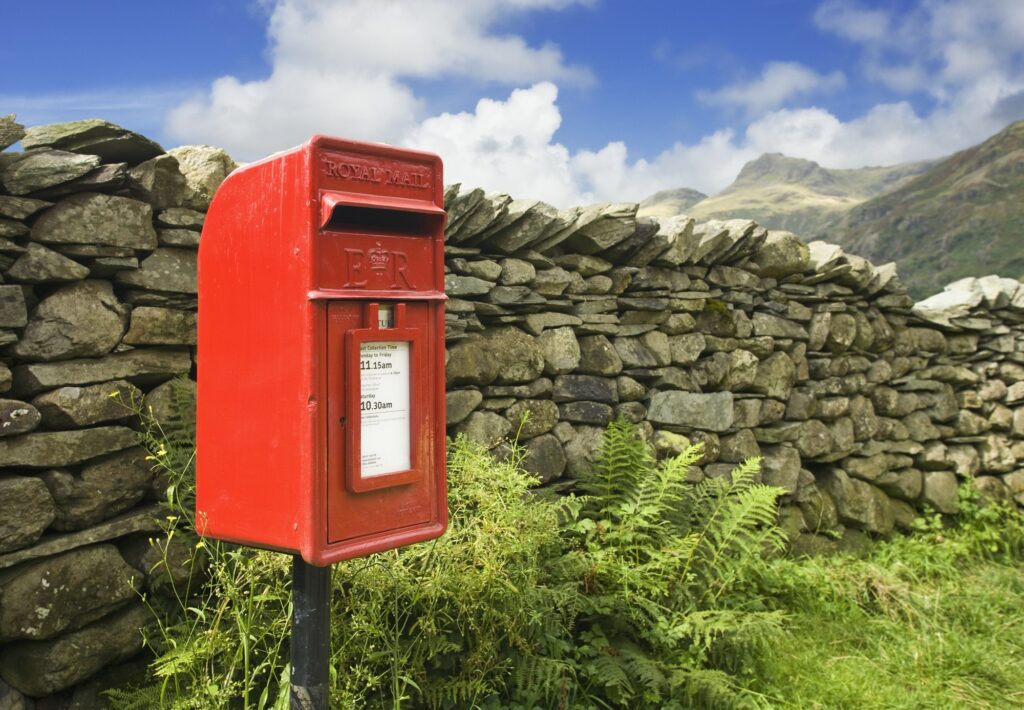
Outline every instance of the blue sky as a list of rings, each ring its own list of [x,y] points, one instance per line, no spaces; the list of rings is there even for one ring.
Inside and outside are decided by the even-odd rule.
[[[2,11],[9,29],[0,45],[0,110],[31,124],[98,116],[146,133],[168,147],[185,143],[224,145],[238,160],[250,160],[298,143],[314,131],[436,150],[445,160],[448,179],[565,205],[596,200],[638,200],[660,188],[686,186],[712,193],[730,183],[743,163],[767,151],[808,158],[830,167],[855,167],[940,157],[982,140],[1024,114],[1024,0],[634,0],[183,0],[146,2],[138,0],[53,0],[29,3],[8,1]]]

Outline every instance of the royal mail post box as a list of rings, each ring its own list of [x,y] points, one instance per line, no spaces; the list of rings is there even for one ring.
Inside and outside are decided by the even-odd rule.
[[[437,155],[318,136],[304,145],[238,169],[219,187],[206,218],[199,251],[198,409],[197,414],[197,529],[204,536],[300,554],[307,563],[322,565],[440,536],[447,525],[445,476],[443,206],[442,164]]]

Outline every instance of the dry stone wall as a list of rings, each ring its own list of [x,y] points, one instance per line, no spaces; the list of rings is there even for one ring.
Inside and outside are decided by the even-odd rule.
[[[456,186],[447,189],[447,406],[449,434],[472,437],[500,455],[517,436],[528,467],[550,487],[565,489],[592,468],[604,426],[620,414],[633,422],[661,456],[702,441],[706,453],[691,478],[726,476],[741,459],[762,456],[764,480],[785,489],[780,516],[798,552],[829,552],[904,528],[925,508],[955,514],[959,485],[974,485],[990,497],[1024,503],[1024,286],[1008,278],[965,279],[915,306],[891,265],[877,267],[824,241],[805,244],[790,233],[766,231],[748,220],[696,223],[685,216],[639,219],[631,202],[567,209]],[[234,165],[222,150],[195,146],[166,151],[150,140],[101,120],[24,129],[0,117],[0,150],[20,139],[24,152],[0,152],[0,666],[0,706],[32,708],[35,698],[50,697],[47,707],[97,707],[96,690],[139,651],[138,630],[148,617],[136,594],[158,583],[148,537],[157,533],[163,484],[145,459],[123,401],[146,402],[160,417],[167,413],[170,377],[195,371],[196,249],[211,194]]]

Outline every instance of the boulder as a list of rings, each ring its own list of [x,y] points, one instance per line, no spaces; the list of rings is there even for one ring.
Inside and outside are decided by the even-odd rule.
[[[127,308],[118,302],[109,283],[101,281],[81,281],[63,287],[42,301],[33,313],[30,321],[14,351],[17,356],[27,360],[48,361],[82,357],[100,356],[109,353],[120,341],[127,323]]]
[[[733,396],[731,392],[701,393],[666,391],[653,394],[648,409],[648,418],[652,423],[721,432],[726,431],[733,425]]]
[[[134,249],[154,249],[157,245],[157,235],[152,223],[152,208],[147,204],[130,198],[96,193],[79,193],[66,198],[39,216],[32,228],[31,240],[44,243],[101,245]]]
[[[56,516],[55,505],[45,485],[40,479],[33,477],[12,476],[0,478],[0,553],[20,548],[35,542]]]
[[[130,658],[142,650],[141,630],[154,621],[152,613],[142,602],[136,602],[80,629],[47,641],[18,641],[0,648],[0,674],[12,686],[21,692],[34,697],[43,697],[76,685],[106,666]]]
[[[141,575],[126,564],[114,545],[102,544],[78,549],[21,566],[0,585],[0,641],[23,639],[41,640],[51,638],[64,631],[79,628],[107,614],[135,597],[138,585],[132,582]]]

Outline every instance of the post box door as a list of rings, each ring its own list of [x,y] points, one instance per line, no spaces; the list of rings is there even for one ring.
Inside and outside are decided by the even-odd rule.
[[[328,543],[345,541],[426,523],[436,518],[436,500],[432,466],[434,441],[430,434],[435,423],[435,400],[438,384],[428,357],[435,331],[433,308],[426,302],[389,303],[342,300],[327,303],[327,499]]]

